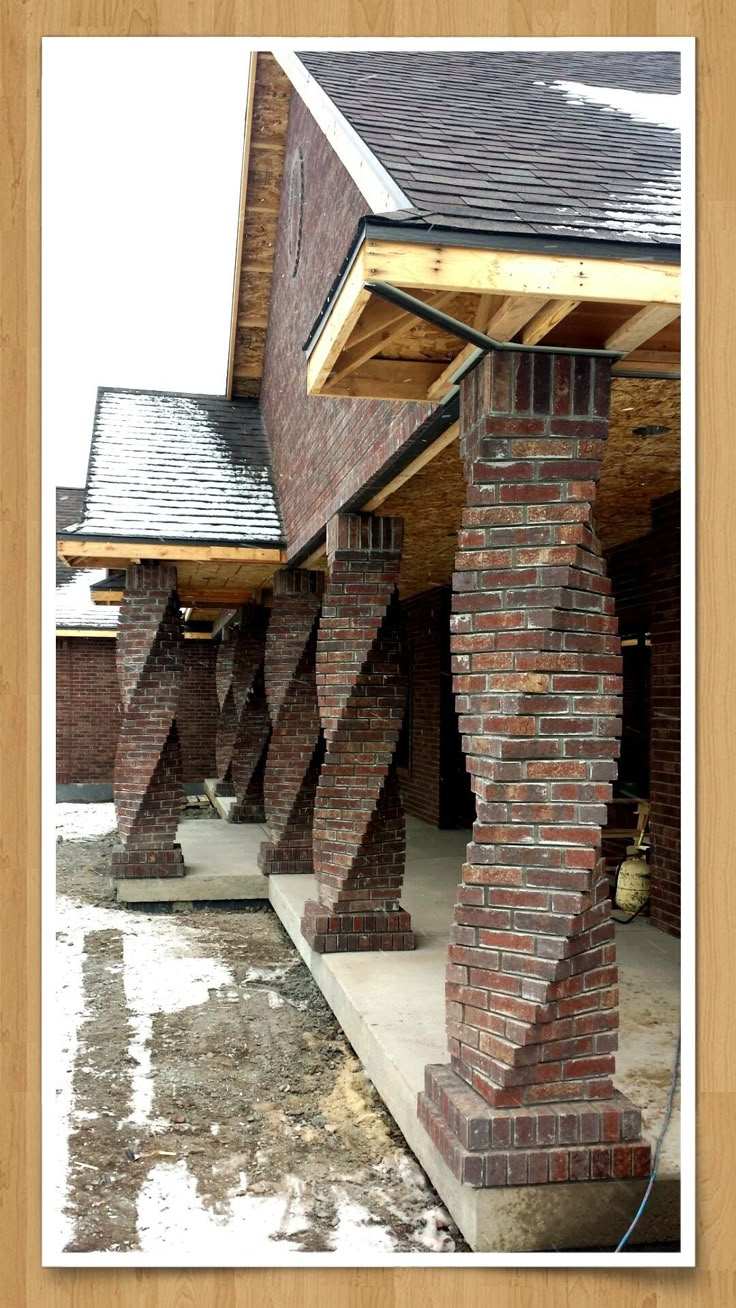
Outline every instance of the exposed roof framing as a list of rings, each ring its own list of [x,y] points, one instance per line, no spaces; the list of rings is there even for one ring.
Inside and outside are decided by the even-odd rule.
[[[249,97],[246,119],[238,242],[238,260],[235,279],[227,396],[256,398],[260,393],[282,179],[291,87],[291,83],[271,53],[261,52],[251,58]]]
[[[473,346],[458,349],[458,339],[427,322],[404,323],[395,306],[376,303],[365,283],[378,280],[404,289],[498,340],[571,347],[611,349],[627,355],[619,367],[627,371],[672,373],[679,370],[680,269],[676,263],[659,259],[654,248],[651,259],[615,258],[454,244],[450,238],[427,242],[401,238],[400,230],[383,238],[366,231],[318,329],[309,342],[308,385],[309,393],[402,400],[440,400],[452,390],[454,374],[473,353]]]

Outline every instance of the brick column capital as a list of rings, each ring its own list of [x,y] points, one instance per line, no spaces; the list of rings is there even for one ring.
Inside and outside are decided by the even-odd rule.
[[[319,608],[324,587],[324,574],[321,572],[302,569],[282,568],[275,572],[273,580],[273,591],[275,599],[282,599],[304,597],[305,601],[310,602],[315,609]]]
[[[364,560],[375,557],[395,557],[400,560],[403,544],[403,519],[395,517],[340,513],[331,518],[327,525],[326,553],[331,564],[335,558],[358,558]]]

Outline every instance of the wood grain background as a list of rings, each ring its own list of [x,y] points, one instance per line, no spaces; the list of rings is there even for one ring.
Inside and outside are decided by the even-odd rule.
[[[736,441],[734,417],[736,169],[733,90],[736,65],[736,12],[731,0],[410,0],[324,0],[317,4],[284,0],[46,0],[3,0],[0,10],[0,281],[1,540],[0,545],[0,742],[4,750],[0,787],[0,956],[2,1065],[0,1208],[2,1219],[0,1302],[5,1308],[303,1308],[388,1308],[486,1305],[621,1308],[736,1303],[734,1228],[736,1081],[733,925],[736,921],[733,828],[736,806],[733,770],[736,700],[732,692],[736,586],[732,551]],[[258,1271],[40,1270],[40,870],[39,795],[40,773],[40,42],[42,35],[549,35],[698,36],[698,153],[699,727],[698,1264],[697,1271],[478,1270]]]

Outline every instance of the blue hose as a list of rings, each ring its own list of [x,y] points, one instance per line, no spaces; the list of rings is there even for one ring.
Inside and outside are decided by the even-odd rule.
[[[657,1173],[661,1149],[672,1115],[680,1058],[681,1034],[678,1039],[674,1063],[672,1081],[664,1121],[656,1145],[652,1167],[647,1187],[639,1207],[629,1227],[616,1248],[615,1253],[621,1252],[626,1244],[640,1219],[649,1199]]]

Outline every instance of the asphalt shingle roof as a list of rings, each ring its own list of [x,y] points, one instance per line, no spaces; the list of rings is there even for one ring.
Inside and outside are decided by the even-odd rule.
[[[482,232],[530,237],[580,238],[642,244],[680,244],[680,134],[670,123],[680,90],[679,53],[635,51],[617,52],[411,51],[299,52],[301,61],[370,148],[413,206],[395,217]]]
[[[100,388],[95,415],[83,518],[77,534],[94,537],[278,546],[284,539],[267,441],[257,401],[128,389]]]
[[[57,556],[56,565],[55,620],[56,629],[104,630],[117,627],[118,606],[97,606],[90,599],[90,586],[106,576],[105,570],[70,569]],[[56,491],[56,532],[59,537],[67,527],[77,523],[81,515],[84,498],[84,488],[58,487]]]

